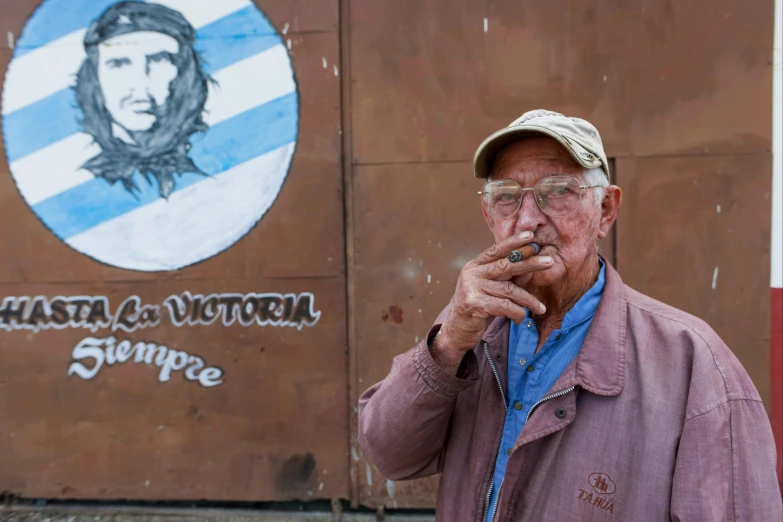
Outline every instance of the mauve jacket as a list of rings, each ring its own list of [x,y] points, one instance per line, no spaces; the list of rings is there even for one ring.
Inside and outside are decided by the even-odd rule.
[[[705,322],[626,287],[616,271],[607,263],[606,284],[597,313],[579,354],[531,413],[514,446],[501,489],[495,521],[741,521],[768,522],[782,520],[783,507],[776,474],[776,453],[770,423],[759,395],[743,367],[717,334]],[[509,321],[500,317],[491,324],[479,345],[465,355],[457,377],[446,372],[432,359],[427,343],[438,330],[448,308],[441,313],[426,339],[394,360],[389,376],[362,394],[359,407],[359,443],[381,474],[395,481],[441,474],[436,513],[438,521],[482,521],[505,415]]]

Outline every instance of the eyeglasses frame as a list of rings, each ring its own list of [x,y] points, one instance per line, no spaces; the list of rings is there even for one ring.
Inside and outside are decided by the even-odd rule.
[[[595,188],[600,188],[602,185],[595,185],[589,186],[579,184],[579,180],[575,177],[570,175],[566,175],[552,174],[540,179],[535,186],[526,188],[521,186],[519,183],[512,179],[502,180],[494,180],[497,181],[510,181],[518,185],[522,192],[534,191],[534,197],[540,210],[551,217],[566,217],[576,212],[577,206],[567,214],[563,214],[555,216],[546,212],[542,207],[542,204],[539,198],[535,193],[535,191],[538,185],[545,180],[553,178],[570,178],[576,181],[580,190]],[[507,219],[517,214],[521,208],[524,196],[519,201],[519,206],[513,213],[508,216],[503,217],[495,216],[490,213],[493,217],[501,219]],[[487,181],[482,188],[477,194],[482,196],[487,193],[484,188],[493,181]],[[580,202],[581,200],[581,194],[585,194],[580,191]]]

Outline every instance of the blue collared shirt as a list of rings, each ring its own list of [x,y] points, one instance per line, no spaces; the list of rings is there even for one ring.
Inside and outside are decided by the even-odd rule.
[[[525,424],[528,413],[535,403],[544,397],[558,378],[579,352],[600,302],[605,283],[605,264],[599,257],[601,267],[597,281],[579,300],[563,319],[560,329],[553,331],[538,353],[535,352],[538,342],[538,334],[536,325],[529,312],[527,318],[519,325],[512,323],[510,328],[508,372],[508,409],[504,424],[502,438],[495,465],[494,480],[487,517],[488,522],[493,514],[499,487],[503,480],[509,456],[508,451],[513,447]]]

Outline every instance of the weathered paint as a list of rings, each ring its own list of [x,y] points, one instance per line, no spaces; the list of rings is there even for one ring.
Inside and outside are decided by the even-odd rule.
[[[773,196],[772,231],[768,208],[750,201],[750,193],[780,193],[780,66],[776,67],[776,138],[771,140],[768,51],[773,25],[768,2],[719,0],[707,12],[689,3],[612,4],[556,1],[536,6],[515,1],[440,0],[424,3],[381,1],[270,0],[258,3],[281,35],[295,71],[300,102],[297,146],[285,184],[261,222],[227,250],[206,261],[166,275],[123,270],[94,262],[61,243],[37,220],[14,187],[5,162],[0,167],[0,296],[107,296],[112,306],[136,295],[142,303],[162,303],[170,295],[312,293],[320,316],[316,324],[299,329],[215,323],[176,325],[167,320],[116,336],[166,346],[221,369],[220,385],[206,387],[189,379],[178,354],[169,361],[169,380],[160,381],[163,364],[107,363],[89,380],[67,375],[75,346],[87,336],[106,339],[110,330],[56,329],[0,331],[0,431],[7,436],[0,448],[0,489],[27,496],[96,498],[254,500],[350,498],[355,506],[432,507],[438,479],[389,483],[368,466],[354,439],[357,395],[388,372],[393,357],[421,338],[449,296],[461,267],[491,242],[478,208],[469,160],[481,139],[528,109],[544,107],[591,119],[602,132],[616,181],[627,195],[616,233],[600,246],[631,285],[707,319],[737,352],[775,412],[783,412],[783,401],[774,388],[775,371],[783,372],[780,326],[780,258],[780,201]],[[5,5],[0,27],[9,37],[0,58],[4,71],[24,24],[39,2],[27,0]],[[767,285],[768,261],[773,290],[771,310],[751,297]],[[765,330],[773,317],[773,382],[770,388]]]
[[[287,38],[294,39],[297,55],[291,57],[299,103],[295,159],[276,198],[262,218],[237,243],[224,238],[226,248],[203,262],[179,270],[145,272],[101,264],[65,244],[37,218],[14,183],[5,152],[0,168],[0,303],[11,305],[0,322],[0,491],[29,498],[174,500],[199,499],[261,501],[348,498],[349,490],[345,285],[340,120],[340,87],[330,71],[324,75],[321,58],[339,64],[338,2],[330,0],[270,0],[259,4],[278,33],[288,23]],[[269,36],[246,33],[254,26],[196,19],[208,9],[235,17],[259,12],[249,0],[214,2],[159,0],[169,6],[195,13],[190,21],[197,29],[212,26],[210,45],[239,56],[243,47]],[[3,3],[0,29],[18,36],[39,0]],[[106,0],[74,0],[62,18],[78,17]],[[250,97],[240,95],[213,109],[210,118],[227,117]],[[235,197],[210,206],[226,206],[223,219],[243,210]],[[270,123],[267,119],[236,136],[235,147]],[[273,86],[256,84],[238,67],[248,89],[257,94]],[[13,52],[0,48],[0,69],[5,73]],[[68,298],[81,296],[100,298],[98,308]],[[298,303],[301,312],[315,320],[294,324]],[[47,86],[32,85],[29,92],[17,91],[21,99]],[[281,38],[275,45],[279,56],[289,56]],[[35,131],[46,134],[48,121],[39,121]],[[23,301],[31,306],[17,318],[15,312]],[[230,84],[225,75],[215,73],[224,89]],[[221,123],[214,124],[201,137],[206,140]],[[4,105],[3,114],[12,114],[13,104]],[[16,45],[14,53],[35,53]],[[30,187],[40,195],[46,186]],[[262,181],[263,168],[254,173]]]

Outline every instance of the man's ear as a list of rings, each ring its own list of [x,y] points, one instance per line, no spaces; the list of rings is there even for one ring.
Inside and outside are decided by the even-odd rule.
[[[622,203],[622,191],[619,186],[611,185],[605,189],[605,195],[601,205],[601,216],[598,229],[598,238],[602,239],[606,238],[617,218],[620,207]]]

